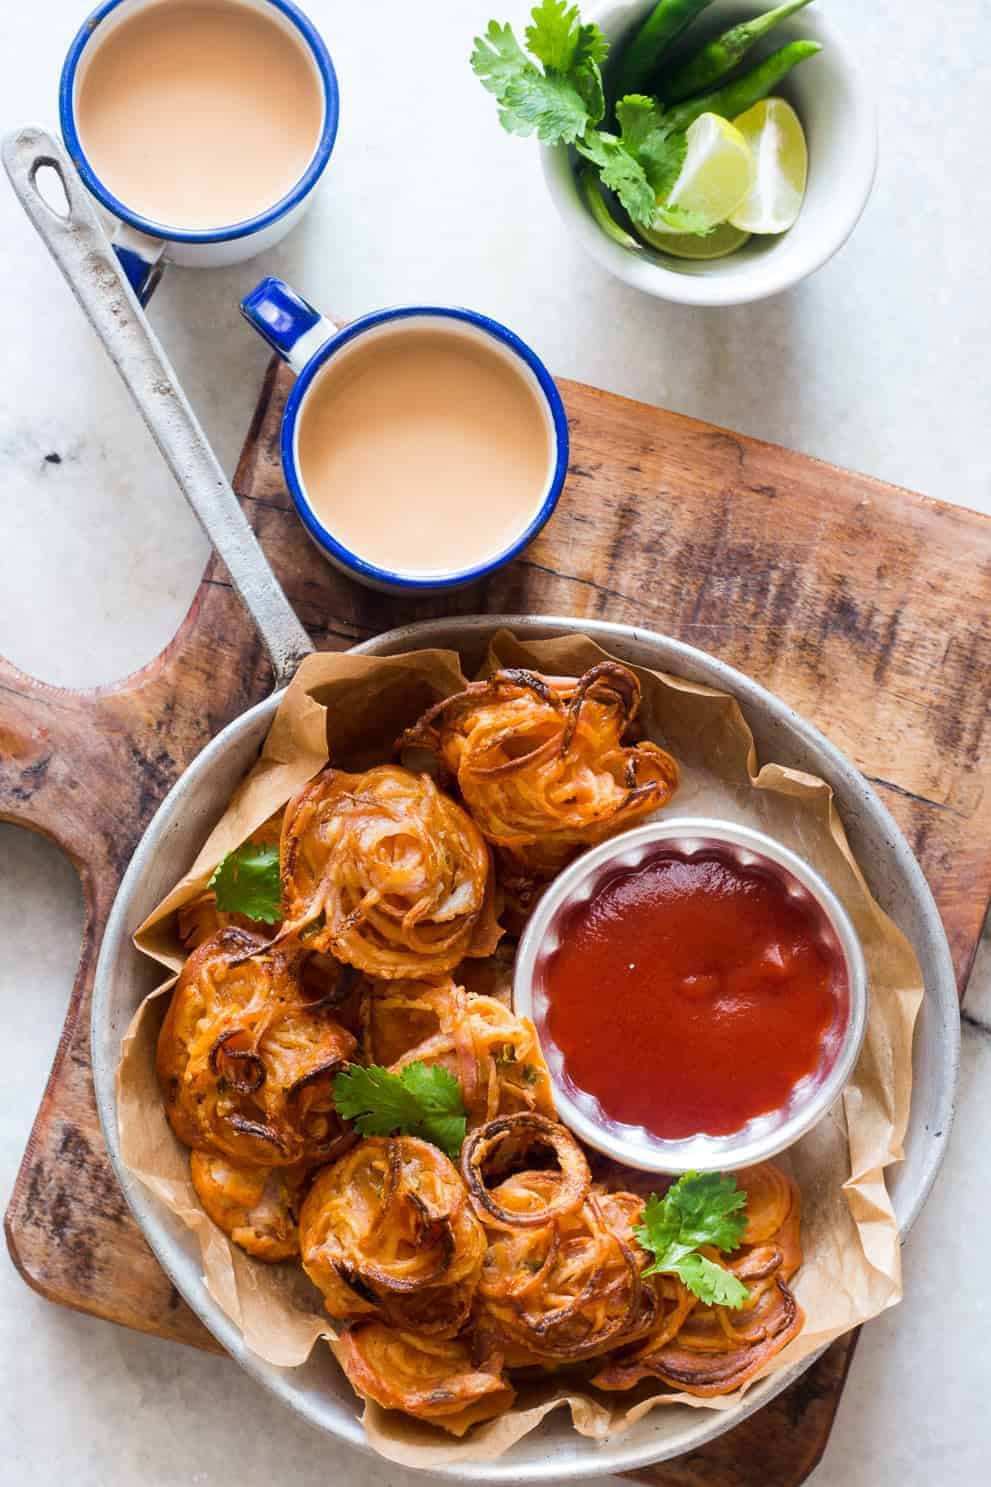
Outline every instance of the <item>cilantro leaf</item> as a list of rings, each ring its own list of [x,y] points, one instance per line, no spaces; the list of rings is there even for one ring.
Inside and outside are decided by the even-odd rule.
[[[362,1066],[354,1065],[336,1076],[333,1083],[335,1105],[340,1115],[353,1120],[360,1135],[389,1135],[399,1132],[417,1137],[438,1146],[453,1160],[458,1156],[466,1132],[466,1117],[459,1082],[449,1071],[440,1066],[429,1067],[416,1060],[396,1074],[379,1065]]]
[[[746,1206],[746,1193],[739,1188],[732,1177],[716,1173],[701,1174],[687,1173],[669,1189],[666,1200],[677,1215],[681,1242],[696,1245],[710,1244],[726,1251],[738,1248],[747,1223],[743,1211]]]
[[[745,1285],[730,1271],[701,1255],[696,1253],[685,1256],[670,1267],[689,1289],[707,1305],[721,1305],[738,1310],[750,1296]]]
[[[628,95],[617,102],[615,111],[623,144],[632,154],[636,155],[652,132],[664,128],[663,111],[655,99],[646,95]]]
[[[648,227],[653,223],[656,207],[656,198],[643,167],[625,148],[619,138],[604,131],[590,131],[575,143],[578,152],[598,166],[602,184],[615,193],[631,218],[642,226]]]
[[[544,76],[534,69],[532,75],[520,77],[507,86],[503,101],[505,111],[512,116],[515,125],[529,126],[529,132],[535,132],[542,143],[574,143],[589,125],[589,112],[582,94],[565,78],[552,75]],[[524,132],[514,126],[513,132]]]
[[[673,130],[656,101],[643,95],[629,95],[617,103],[616,112],[624,146],[641,164],[654,192],[659,210],[664,211],[663,202],[674,186],[683,165],[687,147],[686,132]]]
[[[525,39],[527,48],[549,71],[564,74],[590,63],[597,65],[606,58],[609,48],[608,43],[597,24],[581,24],[577,5],[568,6],[567,0],[542,0],[531,12],[531,24],[526,28]]]
[[[662,203],[657,208],[654,226],[660,226],[676,232],[701,236],[709,236],[715,229],[711,221],[704,216],[681,206]]]
[[[545,144],[573,143],[604,115],[605,104],[599,64],[609,48],[597,26],[580,24],[577,7],[564,0],[542,0],[534,9],[525,37],[533,57],[543,64],[543,72],[519,44],[510,26],[491,20],[484,36],[476,37],[470,65],[488,91],[495,95],[500,105],[500,121],[510,134],[535,135]]]
[[[527,49],[550,71],[566,74],[573,63],[579,37],[580,25],[577,5],[568,6],[565,0],[543,0],[531,11],[531,23],[524,32]]]
[[[599,123],[605,112],[605,97],[601,74],[597,65],[576,67],[571,74],[572,85],[581,97],[586,107],[590,125]]]
[[[501,25],[492,19],[484,37],[476,37],[470,64],[485,88],[496,96],[500,103],[505,103],[505,93],[508,86],[526,75],[536,74],[537,70],[521,48],[509,24]]]
[[[678,1275],[689,1289],[706,1304],[719,1304],[738,1309],[749,1297],[748,1289],[728,1270],[696,1252],[701,1246],[710,1245],[725,1251],[738,1248],[747,1223],[744,1213],[746,1195],[729,1176],[688,1172],[674,1183],[662,1199],[653,1193],[645,1204],[640,1225],[633,1230],[637,1239],[655,1257],[643,1274],[669,1273]]]
[[[589,23],[580,25],[578,39],[572,64],[574,68],[590,64],[600,66],[607,58],[610,44],[596,23]]]
[[[281,917],[280,854],[278,844],[258,844],[247,842],[223,858],[209,880],[208,887],[214,890],[218,909],[241,914],[250,919],[267,923],[277,923]]]

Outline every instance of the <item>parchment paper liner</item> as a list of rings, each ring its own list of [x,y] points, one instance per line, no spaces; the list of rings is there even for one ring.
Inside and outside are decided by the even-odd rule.
[[[777,1373],[898,1301],[901,1295],[899,1238],[884,1180],[884,1167],[900,1159],[911,1097],[913,1027],[923,993],[920,967],[905,937],[874,901],[850,850],[829,787],[818,778],[768,762],[759,767],[753,740],[737,703],[725,693],[635,667],[644,686],[644,729],[678,758],[683,782],[667,814],[719,816],[759,827],[799,852],[819,870],[842,900],[861,937],[869,971],[871,1004],[865,1048],[842,1101],[785,1159],[802,1190],[804,1260],[794,1288],[807,1317],[804,1329],[758,1376]],[[321,653],[305,659],[278,710],[258,762],[242,783],[190,870],[135,934],[135,944],[175,973],[185,957],[174,931],[174,911],[202,891],[217,862],[287,801],[328,760],[347,769],[384,761],[398,732],[432,702],[464,685],[459,658],[453,651],[422,651],[390,658]],[[241,1329],[248,1347],[273,1364],[290,1368],[304,1361],[319,1337],[334,1338],[315,1290],[297,1265],[267,1266],[248,1258],[207,1219],[190,1184],[187,1154],[167,1125],[154,1072],[154,1046],[172,979],[141,1004],[123,1041],[118,1076],[118,1119],[122,1156],[130,1170],[198,1235],[207,1290]],[[522,1390],[515,1409],[460,1440],[369,1403],[363,1417],[370,1444],[394,1462],[421,1468],[498,1456],[557,1407],[568,1405],[576,1431],[599,1440],[622,1431],[658,1404],[731,1410],[745,1391],[712,1400],[665,1392],[606,1395],[553,1379]],[[523,644],[504,631],[494,639],[486,666],[525,665],[550,674],[578,675],[606,654],[582,635]]]

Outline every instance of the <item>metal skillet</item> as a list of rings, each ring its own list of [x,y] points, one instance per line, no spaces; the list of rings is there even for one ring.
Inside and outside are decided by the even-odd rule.
[[[156,969],[132,948],[131,932],[185,870],[259,750],[285,686],[312,645],[279,587],[154,334],[123,277],[88,196],[59,144],[33,126],[6,138],[3,155],[14,189],[118,368],[174,475],[222,558],[263,639],[275,670],[276,692],[231,723],[205,748],[166,797],[134,854],[107,924],[95,977],[91,1035],[96,1098],[109,1151],[127,1200],[153,1251],[185,1300],[230,1354],[293,1411],[330,1436],[367,1451],[358,1402],[326,1349],[318,1349],[300,1369],[279,1369],[254,1356],[203,1287],[197,1242],[122,1166],[117,1142],[115,1077],[120,1041],[134,1010],[156,980]],[[760,756],[815,773],[832,784],[852,845],[876,898],[908,935],[920,959],[927,987],[914,1046],[914,1097],[903,1162],[888,1177],[901,1234],[906,1234],[924,1204],[946,1150],[958,1077],[959,1025],[956,989],[948,946],[928,885],[897,826],[863,776],[822,735],[762,687],[712,656],[664,636],[622,625],[560,617],[481,616],[443,619],[396,629],[354,648],[363,653],[394,654],[429,645],[456,648],[470,669],[496,628],[507,626],[528,639],[582,629],[620,657],[718,687],[736,696],[752,728]],[[597,1444],[575,1434],[565,1411],[556,1412],[497,1461],[434,1469],[434,1475],[475,1482],[555,1482],[631,1470],[696,1449],[768,1402],[814,1361],[753,1386],[740,1406],[726,1411],[659,1408],[612,1442]],[[39,168],[50,165],[61,178],[69,207],[64,216],[48,205],[35,184]]]

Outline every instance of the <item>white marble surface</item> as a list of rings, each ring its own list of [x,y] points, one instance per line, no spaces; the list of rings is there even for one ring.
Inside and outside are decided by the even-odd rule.
[[[434,298],[484,308],[522,331],[556,371],[732,426],[951,500],[988,511],[986,347],[991,336],[991,191],[983,147],[989,86],[986,8],[980,0],[903,0],[898,6],[828,0],[829,11],[859,39],[876,73],[883,139],[876,195],[853,241],[817,278],[771,303],[727,312],[679,309],[636,296],[576,254],[545,199],[533,148],[504,136],[465,62],[472,34],[490,15],[522,17],[522,0],[377,0],[376,5],[307,0],[339,63],[343,121],[331,175],[312,217],[266,261],[208,275],[174,273],[155,297],[153,316],[225,465],[233,467],[266,356],[239,319],[235,301],[264,272],[280,272],[318,303],[345,316],[388,302]],[[199,578],[206,547],[91,335],[4,185],[0,190],[5,335],[0,352],[0,448],[4,470],[0,556],[0,651],[46,680],[77,686],[111,679],[146,661],[171,637]],[[329,1467],[353,1486],[403,1479],[400,1472],[326,1446],[280,1411],[231,1365],[50,1307],[30,1292],[0,1256],[0,1484],[72,1482],[74,1487],[192,1484],[322,1483]],[[987,1481],[991,1332],[983,1256],[991,1212],[985,1160],[991,1141],[991,955],[969,1005],[960,1118],[945,1171],[906,1251],[904,1304],[866,1330],[816,1487],[926,1487]],[[0,1198],[10,1189],[53,1053],[78,946],[82,908],[73,870],[51,846],[0,826],[0,943],[6,1080],[0,1110]],[[4,5],[0,25],[0,125],[53,119],[58,63],[86,0]]]

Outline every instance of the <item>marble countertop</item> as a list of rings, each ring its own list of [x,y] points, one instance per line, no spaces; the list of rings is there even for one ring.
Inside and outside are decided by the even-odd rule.
[[[990,514],[986,348],[991,336],[991,189],[982,150],[990,85],[986,7],[978,0],[867,6],[860,0],[827,0],[831,15],[857,39],[877,77],[882,149],[877,189],[860,228],[839,256],[806,285],[763,305],[705,312],[645,299],[606,276],[567,239],[545,195],[534,148],[504,135],[466,63],[471,37],[492,14],[519,21],[523,0],[380,0],[376,6],[303,0],[328,40],[342,80],[342,124],[332,168],[312,215],[264,261],[210,273],[169,273],[151,314],[222,460],[232,470],[267,356],[237,315],[237,300],[264,272],[280,273],[326,309],[346,317],[385,303],[435,299],[482,308],[521,331],[555,371],[781,443]],[[197,585],[207,548],[103,354],[5,186],[0,187],[6,330],[0,353],[0,449],[4,468],[0,587],[0,652],[44,680],[75,686],[111,680],[150,659],[171,637]],[[266,1487],[275,1479],[313,1486],[326,1480],[329,1451],[229,1363],[48,1306],[0,1260],[0,1485],[71,1480],[74,1487],[134,1484]],[[919,1487],[987,1481],[991,1303],[975,1251],[991,1224],[986,1155],[991,1143],[991,953],[980,960],[965,1015],[961,1112],[945,1169],[905,1252],[905,1302],[865,1330],[816,1487]],[[0,1110],[0,1198],[10,1190],[51,1061],[78,950],[82,906],[74,870],[49,843],[0,825],[0,943],[6,1080]],[[54,123],[57,68],[86,0],[5,6],[0,26],[0,127],[37,119]],[[334,1448],[333,1471],[351,1487],[406,1480],[402,1472]]]

